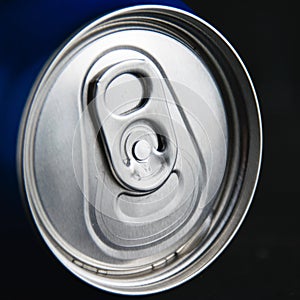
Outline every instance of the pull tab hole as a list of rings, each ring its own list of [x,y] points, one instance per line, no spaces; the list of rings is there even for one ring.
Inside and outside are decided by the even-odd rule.
[[[144,91],[143,79],[133,74],[126,73],[117,77],[109,84],[105,93],[105,101],[107,106],[109,110],[115,114],[120,115],[125,115],[130,113],[144,106],[147,100],[144,96],[145,92]]]
[[[166,146],[166,141],[165,137],[159,134],[157,134],[158,145],[157,150],[157,151],[162,152],[165,150]]]

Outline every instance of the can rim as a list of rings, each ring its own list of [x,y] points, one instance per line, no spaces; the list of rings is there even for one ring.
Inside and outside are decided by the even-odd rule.
[[[201,23],[207,27],[219,38],[224,42],[237,60],[246,76],[252,92],[256,111],[259,139],[258,159],[256,167],[256,173],[250,196],[242,202],[240,196],[237,205],[237,210],[232,212],[230,216],[219,235],[219,238],[214,240],[204,255],[199,259],[195,259],[183,270],[173,278],[164,280],[165,285],[144,286],[144,290],[130,290],[119,288],[113,286],[101,285],[101,288],[107,291],[121,294],[132,295],[142,295],[160,292],[169,289],[173,288],[187,281],[198,274],[211,264],[222,252],[229,244],[237,232],[245,218],[253,198],[258,182],[261,166],[263,146],[262,123],[259,105],[253,83],[247,70],[239,55],[233,47],[222,34],[211,25],[198,16],[180,9],[162,5],[137,5],[131,7],[118,10],[99,18],[77,32],[68,42],[85,34],[94,27],[110,19],[125,13],[143,10],[159,10],[177,13],[189,17],[192,21]],[[25,189],[25,184],[23,176],[23,148],[24,136],[27,120],[34,97],[37,88],[46,71],[54,59],[59,59],[59,53],[57,50],[50,58],[41,71],[33,86],[24,110],[19,130],[17,153],[17,163],[19,183],[24,195],[26,194]],[[46,233],[39,229],[39,232],[48,246],[54,254],[72,273],[96,287],[99,288],[99,284],[90,279],[85,270],[80,267],[76,266],[62,254],[59,248],[54,246]],[[28,201],[33,218],[39,227],[43,226],[40,221],[38,215],[30,201]],[[237,218],[236,213],[239,213]],[[241,204],[244,204],[241,208]]]

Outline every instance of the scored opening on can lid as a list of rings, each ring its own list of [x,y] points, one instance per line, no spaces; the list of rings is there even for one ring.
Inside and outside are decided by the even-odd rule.
[[[68,269],[88,283],[105,290],[125,294],[147,294],[169,289],[189,279],[210,264],[230,241],[243,219],[251,201],[257,182],[261,159],[262,139],[260,114],[254,89],[243,63],[228,42],[212,27],[198,17],[177,8],[153,6],[137,6],[117,11],[97,20],[83,29],[63,46],[50,61],[36,82],[24,113],[19,139],[19,158],[20,176],[35,223],[49,248]]]

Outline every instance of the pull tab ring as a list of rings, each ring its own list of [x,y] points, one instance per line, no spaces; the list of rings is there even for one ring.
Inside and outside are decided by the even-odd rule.
[[[127,189],[136,191],[145,192],[151,191],[161,186],[170,175],[175,164],[177,152],[177,142],[163,86],[163,78],[150,63],[140,59],[130,59],[115,64],[99,73],[91,83],[89,88],[91,92],[89,93],[93,98],[96,118],[101,134],[101,138],[106,150],[107,157],[112,171],[117,181]],[[133,75],[142,81],[143,91],[143,98],[140,105],[131,110],[119,115],[111,111],[107,104],[106,93],[111,83],[119,76],[124,74],[129,74]],[[134,99],[127,99],[131,101]]]

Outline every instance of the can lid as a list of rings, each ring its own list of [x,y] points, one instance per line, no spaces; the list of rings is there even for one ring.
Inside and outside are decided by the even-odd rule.
[[[259,109],[254,89],[245,67],[229,43],[213,28],[201,19],[181,10],[163,6],[137,6],[115,12],[97,20],[79,32],[51,59],[38,79],[29,99],[20,134],[20,164],[22,180],[35,221],[43,237],[53,252],[71,271],[91,284],[109,291],[127,294],[144,294],[160,291],[179,284],[204,269],[220,252],[233,236],[245,215],[255,188],[261,160],[261,125]]]

